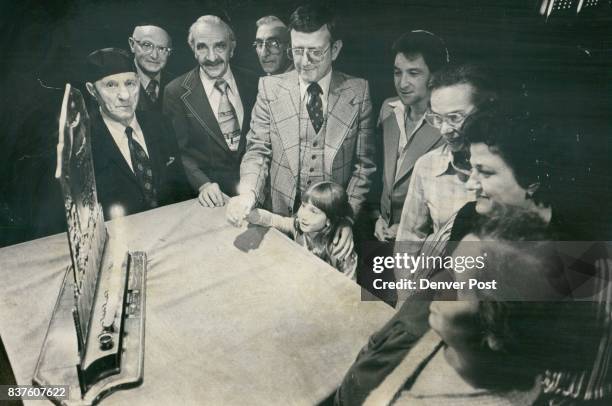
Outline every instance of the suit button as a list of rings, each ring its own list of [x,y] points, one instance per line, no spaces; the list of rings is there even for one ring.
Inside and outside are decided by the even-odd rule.
[[[313,147],[317,147],[318,146],[318,142],[314,141],[316,142],[313,142]]]
[[[316,155],[312,155],[312,160],[315,160],[316,159]]]
[[[311,167],[309,170],[309,172],[312,172],[310,173],[314,172],[314,168]]]
[[[288,208],[288,212],[291,214],[293,211],[293,209],[290,205]]]
[[[312,181],[310,180],[308,180],[307,183],[307,185],[311,185]]]

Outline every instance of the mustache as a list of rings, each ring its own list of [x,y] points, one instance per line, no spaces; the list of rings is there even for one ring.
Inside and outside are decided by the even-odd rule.
[[[222,64],[225,62],[221,59],[218,59],[214,61],[205,60],[204,62],[204,66],[210,67],[214,67]]]

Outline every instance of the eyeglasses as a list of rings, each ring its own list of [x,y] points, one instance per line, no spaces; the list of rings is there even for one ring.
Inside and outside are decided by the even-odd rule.
[[[327,51],[331,48],[331,44],[324,49],[318,48],[305,48],[301,47],[291,48],[287,49],[287,54],[289,58],[293,60],[293,59],[300,58],[307,54],[310,60],[314,62],[320,62],[323,58]]]
[[[154,51],[156,49],[160,55],[168,55],[172,52],[172,48],[168,47],[158,46],[148,41],[140,41],[133,38],[131,38],[134,42],[138,44],[142,50],[146,53],[150,53]]]
[[[281,46],[285,43],[281,41],[276,39],[260,40],[258,39],[253,42],[252,46],[258,51],[260,51],[265,48],[269,50],[272,53],[279,53]]]
[[[445,115],[441,115],[430,110],[428,110],[425,115],[425,119],[428,124],[438,129],[442,127],[443,123],[445,123],[454,129],[459,129],[462,125],[468,115],[463,113],[450,113]]]

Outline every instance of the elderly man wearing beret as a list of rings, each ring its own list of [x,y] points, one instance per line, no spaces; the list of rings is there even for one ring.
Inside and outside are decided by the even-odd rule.
[[[192,197],[183,169],[173,129],[159,115],[144,111],[135,112],[138,103],[140,85],[133,59],[126,51],[114,48],[105,48],[91,53],[87,58],[87,74],[86,89],[97,102],[99,110],[94,112],[91,117],[92,149],[98,196],[106,219],[129,215],[187,199]]]

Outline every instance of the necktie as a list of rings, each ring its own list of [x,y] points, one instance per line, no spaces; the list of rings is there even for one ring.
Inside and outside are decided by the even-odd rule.
[[[323,124],[324,120],[323,115],[322,100],[319,94],[322,94],[322,89],[315,81],[309,85],[307,89],[309,96],[307,103],[307,109],[311,122],[316,133],[318,133]]]
[[[145,152],[138,142],[134,141],[133,136],[133,129],[129,126],[125,128],[125,133],[128,139],[128,142],[133,170],[145,197],[146,204],[151,208],[157,207],[156,191],[153,182],[153,175],[151,166],[148,158]]]
[[[154,103],[157,101],[157,90],[158,84],[156,80],[152,79],[147,86],[146,91],[151,101]]]
[[[240,129],[236,113],[233,106],[230,101],[227,93],[228,83],[223,79],[218,79],[215,84],[215,88],[218,89],[221,94],[221,98],[218,111],[218,123],[222,133],[230,150],[235,152],[238,148],[240,139]]]

